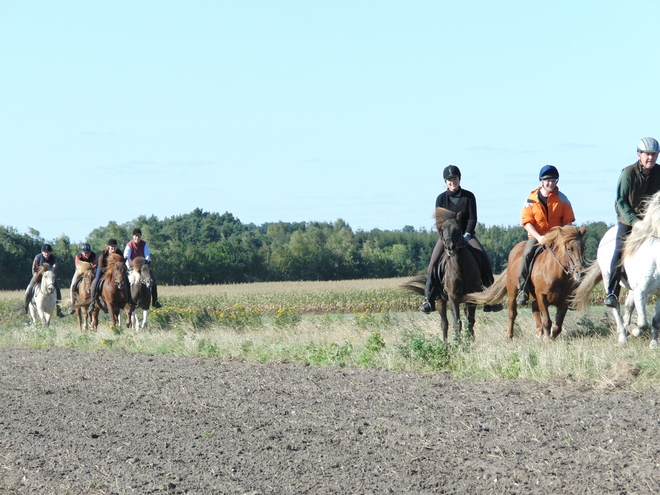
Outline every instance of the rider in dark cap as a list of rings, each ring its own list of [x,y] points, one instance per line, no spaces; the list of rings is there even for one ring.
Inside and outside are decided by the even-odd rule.
[[[456,165],[448,165],[443,172],[443,177],[447,189],[436,198],[436,208],[443,208],[456,213],[461,213],[460,226],[467,244],[476,250],[472,252],[481,258],[478,261],[482,271],[481,275],[483,285],[488,288],[493,282],[492,268],[488,257],[483,247],[475,236],[475,229],[477,222],[477,212],[476,199],[473,193],[460,187],[461,171]],[[427,270],[427,280],[425,290],[425,299],[419,310],[427,315],[435,309],[435,300],[440,296],[439,291],[442,281],[437,276],[437,266],[444,253],[444,242],[440,236],[435,246]],[[484,311],[501,311],[502,305],[484,305]]]

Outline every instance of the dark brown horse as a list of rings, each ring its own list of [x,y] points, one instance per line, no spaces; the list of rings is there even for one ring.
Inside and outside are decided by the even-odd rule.
[[[98,316],[98,312],[90,312],[88,309],[91,302],[91,289],[94,278],[94,269],[91,264],[83,261],[78,262],[77,270],[81,275],[76,284],[72,289],[71,298],[71,302],[76,314],[80,331],[83,331],[83,322],[84,324],[84,330],[88,330],[90,327],[97,328],[97,320],[94,318]]]
[[[113,328],[119,324],[119,315],[121,310],[125,309],[127,323],[126,325],[129,329],[131,325],[132,308],[130,304],[130,300],[129,287],[127,281],[127,269],[122,256],[116,253],[111,253],[108,257],[106,271],[103,275],[100,295],[96,309],[94,311],[94,319],[98,322],[98,317],[99,307],[109,314]]]
[[[153,284],[153,278],[151,272],[151,265],[147,263],[144,257],[136,257],[133,261],[133,265],[134,269],[129,276],[131,296],[135,304],[133,312],[133,325],[135,329],[140,329],[146,327],[149,310],[151,302],[151,288]],[[140,323],[138,308],[142,310],[142,320]]]
[[[453,318],[453,328],[456,336],[462,331],[462,324],[460,310],[460,304],[465,302],[463,295],[483,289],[480,267],[473,253],[468,249],[459,224],[460,216],[446,209],[438,208],[435,215],[438,229],[444,244],[444,255],[436,268],[438,280],[441,284],[440,299],[436,301],[436,307],[441,317],[441,325],[444,341],[448,339],[448,332],[447,303],[451,307]],[[472,303],[466,303],[464,308],[468,324],[468,333],[474,338],[474,329],[476,305]],[[424,294],[424,284],[427,277],[419,276],[406,283],[403,287],[417,293]]]
[[[564,319],[570,304],[570,297],[585,272],[584,259],[584,240],[585,227],[564,226],[551,229],[545,236],[544,248],[534,261],[530,277],[531,304],[536,324],[536,333],[539,340],[556,338],[561,332]],[[520,264],[525,241],[521,241],[511,251],[508,258],[508,266],[494,284],[484,291],[468,294],[464,299],[477,304],[492,304],[498,302],[508,293],[509,319],[507,337],[512,340],[514,333],[514,324],[517,314],[516,299]],[[555,324],[553,326],[549,311],[550,305],[557,308]]]

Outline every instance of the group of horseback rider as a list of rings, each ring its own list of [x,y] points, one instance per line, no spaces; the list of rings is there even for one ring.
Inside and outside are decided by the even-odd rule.
[[[615,205],[618,227],[615,250],[611,264],[610,277],[604,304],[609,307],[617,307],[622,273],[621,257],[624,243],[634,223],[642,218],[644,201],[660,190],[660,167],[656,163],[660,149],[658,141],[650,136],[640,140],[637,146],[637,162],[624,168],[618,180]],[[574,223],[575,217],[570,201],[558,188],[559,172],[554,165],[545,165],[539,172],[540,186],[531,191],[524,203],[521,214],[521,223],[529,236],[523,252],[518,279],[517,305],[527,305],[531,289],[529,281],[533,263],[539,245],[544,243],[546,234],[554,227]],[[447,189],[436,198],[436,208],[444,208],[456,213],[461,213],[460,222],[466,243],[471,247],[481,266],[482,286],[489,287],[493,282],[492,268],[486,252],[474,235],[477,222],[477,208],[474,194],[460,187],[461,173],[456,165],[448,165],[443,172],[443,178]],[[442,290],[441,267],[444,244],[441,237],[436,244],[428,267],[424,301],[419,310],[427,315],[435,309],[435,301],[442,296]],[[501,305],[484,306],[484,311],[497,311],[502,309]]]
[[[70,286],[72,306],[69,311],[69,315],[74,313],[73,298],[75,287],[82,275],[80,268],[81,262],[88,264],[95,270],[95,276],[91,288],[91,303],[88,309],[92,312],[96,306],[98,287],[101,276],[107,270],[108,258],[112,253],[122,256],[122,260],[130,270],[134,268],[134,260],[139,257],[143,257],[147,263],[151,263],[151,256],[149,246],[142,238],[141,229],[137,228],[132,231],[132,240],[126,244],[123,254],[117,253],[118,247],[117,239],[112,238],[108,239],[105,250],[97,257],[89,243],[82,243],[74,261],[76,269]],[[43,244],[40,253],[35,256],[32,266],[32,277],[25,293],[25,311],[27,312],[34,293],[34,288],[39,282],[40,267],[45,263],[49,264],[56,276],[57,272],[57,258],[52,252],[52,247],[48,244]],[[156,280],[152,272],[153,284],[151,288],[152,305],[156,308],[163,307],[158,300]],[[61,292],[56,278],[57,306],[57,316],[65,317],[60,305],[61,297]]]

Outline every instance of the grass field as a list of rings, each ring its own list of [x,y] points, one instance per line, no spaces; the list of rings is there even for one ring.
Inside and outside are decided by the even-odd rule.
[[[158,287],[164,308],[151,312],[149,329],[141,331],[110,327],[108,318],[103,318],[97,332],[79,333],[75,317],[55,321],[48,329],[28,325],[29,319],[20,309],[23,292],[0,292],[0,345],[42,348],[55,346],[120,352],[161,353],[266,362],[297,362],[320,365],[373,367],[420,372],[447,371],[460,379],[506,379],[523,378],[547,382],[557,380],[588,380],[601,387],[630,386],[640,388],[657,385],[660,380],[660,367],[657,352],[649,349],[648,335],[630,339],[626,346],[618,346],[612,316],[598,303],[602,298],[602,288],[594,292],[594,305],[588,314],[569,313],[562,335],[554,342],[542,344],[535,339],[533,319],[529,309],[522,309],[517,320],[516,337],[512,343],[505,338],[507,312],[489,313],[477,312],[476,339],[472,341],[452,335],[447,343],[440,341],[439,315],[424,315],[417,312],[421,297],[404,291],[399,287],[407,279],[384,279],[334,282],[298,282],[182,287]]]

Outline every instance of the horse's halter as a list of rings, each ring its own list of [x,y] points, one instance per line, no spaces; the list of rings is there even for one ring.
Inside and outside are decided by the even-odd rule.
[[[466,246],[466,242],[460,232],[460,228],[455,228],[449,231],[449,235],[443,235],[443,243],[447,256],[451,257],[455,256],[458,251],[462,248]],[[443,234],[445,233],[443,228]]]
[[[575,281],[580,281],[584,272],[584,268],[582,258],[582,254],[579,249],[574,249],[566,245],[566,255],[568,259],[568,263],[565,265],[559,260],[554,250],[550,249],[549,250],[555,260],[565,274],[571,276]]]

